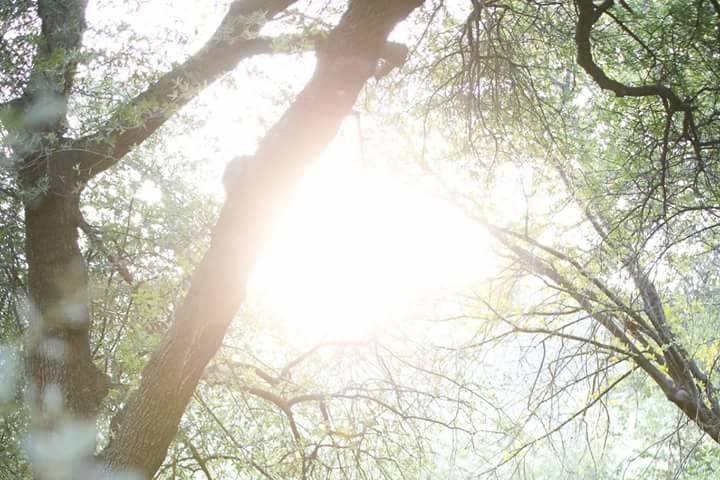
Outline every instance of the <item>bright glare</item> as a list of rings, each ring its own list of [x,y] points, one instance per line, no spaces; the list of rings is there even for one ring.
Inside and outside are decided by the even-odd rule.
[[[263,254],[250,282],[250,296],[287,330],[288,338],[301,340],[354,339],[366,336],[388,324],[413,314],[426,316],[427,308],[447,293],[482,277],[491,269],[493,260],[484,232],[452,206],[398,176],[365,168],[341,141],[339,145],[314,165],[306,175],[292,207]]]

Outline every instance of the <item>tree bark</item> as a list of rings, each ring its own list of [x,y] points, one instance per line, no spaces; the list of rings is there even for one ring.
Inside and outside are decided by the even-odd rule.
[[[68,97],[74,80],[77,64],[77,54],[85,27],[85,0],[64,1],[42,0],[36,5],[42,24],[36,55],[25,92],[9,106],[21,121],[12,126],[11,148],[18,158],[19,182],[24,192],[26,257],[28,264],[28,294],[35,308],[28,340],[28,368],[31,379],[31,397],[37,420],[47,428],[52,428],[53,416],[44,416],[43,404],[55,397],[55,403],[83,418],[93,418],[106,391],[105,378],[93,364],[89,346],[89,331],[90,325],[86,268],[78,245],[77,222],[79,191],[72,158],[56,151],[48,138],[62,136],[65,130]]]
[[[95,366],[92,359],[89,342],[90,325],[87,269],[79,247],[77,234],[79,193],[74,189],[75,177],[69,161],[61,155],[51,155],[47,158],[31,159],[23,174],[26,185],[39,185],[41,176],[47,183],[44,187],[35,186],[39,191],[25,199],[25,227],[29,293],[36,311],[31,328],[28,345],[32,392],[37,414],[43,414],[42,405],[48,395],[53,395],[47,390],[57,388],[62,393],[63,407],[78,416],[92,419],[107,391],[106,377]],[[47,427],[51,426],[51,418],[46,418]]]
[[[35,310],[28,343],[28,370],[35,416],[42,419],[45,428],[52,429],[53,415],[46,411],[47,400],[58,388],[63,408],[77,417],[92,420],[107,392],[107,378],[93,365],[89,339],[91,325],[87,269],[78,243],[79,203],[81,193],[90,178],[113,165],[130,150],[149,136],[205,85],[236,66],[239,61],[255,54],[268,52],[268,41],[244,38],[231,25],[243,25],[243,34],[256,34],[266,20],[291,4],[295,0],[236,0],[207,44],[186,62],[165,75],[121,109],[133,108],[148,102],[158,104],[158,110],[147,114],[136,128],[124,129],[118,118],[112,118],[93,136],[75,140],[64,138],[68,100],[75,77],[77,56],[85,26],[86,0],[61,1],[43,0],[37,6],[41,23],[41,35],[28,84],[22,95],[6,105],[21,121],[8,127],[13,131],[11,146],[18,161],[18,180],[24,193],[25,213],[25,246],[29,273],[28,292]],[[193,91],[173,101],[178,83],[183,83]],[[261,18],[258,22],[246,26],[245,18]],[[47,109],[46,114],[39,118],[33,112]]]
[[[379,56],[393,27],[421,4],[421,0],[353,0],[338,25],[318,52],[318,63],[313,77],[281,119],[267,134],[241,176],[231,179],[228,185],[227,199],[213,232],[211,245],[194,274],[189,292],[176,313],[174,323],[144,369],[141,385],[133,394],[117,420],[113,439],[102,455],[108,469],[115,472],[129,467],[149,478],[158,470],[177,431],[181,417],[206,365],[221,345],[224,334],[244,299],[245,284],[273,219],[285,205],[304,169],[325,147],[335,135],[345,115],[349,113],[360,91],[375,70]]]
[[[107,379],[93,364],[89,341],[91,325],[87,270],[78,241],[80,195],[89,179],[113,166],[136,145],[140,144],[206,85],[251,55],[268,52],[267,39],[245,38],[246,33],[256,34],[266,20],[291,5],[295,0],[236,0],[211,40],[196,54],[130,101],[123,109],[156,104],[136,126],[128,127],[113,117],[93,135],[75,140],[64,138],[68,100],[74,80],[80,42],[85,26],[85,0],[64,1],[40,0],[37,9],[42,22],[42,38],[27,88],[21,97],[3,106],[25,121],[36,105],[54,105],[52,114],[38,122],[24,121],[12,126],[13,149],[18,160],[18,180],[25,194],[25,226],[30,298],[36,308],[28,348],[29,373],[40,427],[52,431],[58,418],[47,408],[49,399],[56,398],[73,417],[93,420],[107,391]],[[174,322],[144,370],[141,384],[113,423],[113,437],[100,458],[108,471],[134,470],[149,478],[157,471],[176,432],[181,417],[207,363],[219,348],[224,334],[244,298],[244,286],[271,221],[282,208],[306,165],[327,146],[367,80],[376,71],[379,56],[387,55],[386,40],[393,27],[419,5],[423,0],[353,0],[339,23],[320,48],[316,73],[292,106],[264,140],[242,176],[229,182],[227,200],[213,233],[212,244],[195,272],[189,293],[177,311]],[[234,26],[262,11],[265,17],[239,34]],[[46,60],[62,51],[63,68],[47,69]],[[176,96],[179,83],[187,89],[182,96]]]

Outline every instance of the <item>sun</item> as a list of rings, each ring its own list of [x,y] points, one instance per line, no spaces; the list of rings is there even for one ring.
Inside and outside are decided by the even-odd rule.
[[[421,188],[398,172],[388,173],[365,167],[353,152],[352,146],[336,141],[333,146],[306,174],[290,208],[261,257],[249,283],[249,297],[261,304],[264,311],[281,321],[291,338],[314,341],[359,339],[395,322],[413,315],[425,315],[429,306],[443,295],[485,275],[493,262],[488,239],[481,227],[464,217],[458,209]]]

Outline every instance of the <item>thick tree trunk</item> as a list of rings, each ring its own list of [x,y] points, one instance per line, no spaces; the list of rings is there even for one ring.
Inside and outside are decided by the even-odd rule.
[[[318,52],[318,63],[314,76],[286,113],[265,137],[254,157],[248,159],[242,174],[227,180],[228,196],[213,233],[211,246],[194,274],[189,292],[177,312],[174,323],[144,370],[141,384],[117,419],[112,441],[102,454],[110,471],[134,470],[149,478],[158,470],[177,431],[181,417],[206,365],[219,348],[226,330],[243,301],[246,282],[272,220],[283,207],[307,164],[321,152],[334,136],[343,119],[350,111],[362,87],[375,70],[379,57],[392,28],[422,2],[418,0],[354,0],[338,25]]]
[[[62,392],[62,408],[80,417],[93,419],[107,390],[105,377],[92,362],[89,340],[90,325],[87,269],[78,245],[78,209],[79,195],[70,161],[60,155],[26,161],[24,184],[36,191],[25,200],[26,251],[29,270],[29,294],[35,310],[29,338],[29,366],[34,404],[38,406],[46,404],[57,391]],[[43,412],[44,408],[37,408],[37,413]]]

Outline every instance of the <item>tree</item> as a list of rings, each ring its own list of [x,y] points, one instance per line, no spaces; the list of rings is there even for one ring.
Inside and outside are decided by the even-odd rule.
[[[554,336],[589,347],[610,363],[625,357],[648,375],[668,399],[717,442],[719,423],[714,375],[717,347],[710,347],[712,360],[700,354],[699,343],[715,341],[696,330],[693,311],[711,315],[714,308],[700,292],[687,288],[700,280],[694,276],[714,262],[715,175],[717,131],[713,79],[717,74],[717,4],[673,2],[661,5],[579,1],[571,5],[545,5],[538,2],[476,6],[462,33],[455,58],[459,73],[444,80],[453,85],[433,99],[433,107],[449,103],[464,111],[470,137],[476,134],[475,156],[484,161],[474,173],[476,178],[492,182],[496,163],[517,163],[543,179],[535,190],[527,189],[524,218],[515,224],[493,216],[476,189],[462,193],[461,201],[515,257],[518,268],[554,288],[556,293],[518,310],[491,312],[513,332]],[[598,88],[620,99],[599,96]]]
[[[0,86],[5,153],[12,168],[3,173],[3,275],[3,335],[26,336],[34,430],[53,433],[62,429],[59,402],[77,418],[112,417],[98,462],[108,471],[136,470],[148,477],[157,473],[175,437],[182,454],[210,479],[202,427],[178,426],[184,413],[225,427],[205,397],[215,393],[211,387],[196,394],[197,410],[187,406],[203,374],[211,385],[218,366],[205,370],[243,301],[246,280],[275,217],[282,210],[305,167],[330,141],[371,76],[380,77],[405,62],[407,48],[387,41],[388,33],[417,8],[413,35],[418,42],[405,67],[407,89],[380,84],[398,97],[384,103],[368,92],[365,99],[393,125],[410,132],[420,166],[446,184],[452,197],[495,238],[509,259],[505,269],[473,295],[474,306],[460,315],[461,332],[477,329],[478,340],[433,349],[427,340],[419,358],[401,355],[379,342],[370,342],[381,378],[354,382],[326,391],[296,388],[288,374],[311,355],[304,353],[277,370],[229,362],[247,375],[234,386],[276,407],[300,453],[301,476],[331,475],[334,467],[322,457],[328,439],[336,454],[384,456],[362,443],[386,437],[385,451],[402,475],[413,468],[391,455],[408,450],[406,458],[421,457],[431,424],[476,442],[479,431],[499,439],[492,449],[470,449],[484,467],[509,464],[606,401],[628,378],[648,378],[686,420],[719,443],[720,414],[714,377],[717,364],[716,317],[718,113],[716,80],[720,71],[717,54],[719,8],[716,1],[628,2],[435,2],[352,0],[335,26],[292,8],[295,1],[234,1],[206,45],[163,75],[148,71],[144,89],[121,102],[109,92],[83,90],[91,78],[78,78],[79,67],[112,60],[84,45],[86,2],[18,1],[0,9],[4,23],[0,59],[8,72]],[[92,307],[89,278],[121,277],[127,290],[115,289],[124,307],[141,298],[142,288],[133,277],[141,265],[128,266],[107,245],[111,234],[98,230],[86,220],[100,206],[122,198],[122,165],[153,140],[153,134],[211,83],[247,58],[317,44],[317,65],[313,77],[250,157],[233,161],[225,176],[226,197],[206,253],[181,260],[198,266],[183,288],[167,331],[141,347],[154,349],[130,395],[112,403],[121,410],[105,413],[101,405],[127,371],[114,370],[112,381],[95,365],[98,341],[119,317]],[[477,380],[463,374],[480,363],[482,346],[491,344],[537,359],[525,413],[516,412],[499,398],[488,399]],[[335,429],[311,445],[302,444],[304,423],[328,424],[330,400],[366,401],[376,407],[356,431]],[[267,22],[286,19],[305,26],[298,35],[268,38],[258,33]],[[516,174],[524,196],[501,200],[493,186]],[[568,413],[554,408],[586,392],[585,401]],[[251,427],[242,434],[222,433],[240,451]],[[508,215],[502,201],[523,202],[521,215]],[[400,421],[383,431],[374,424],[389,414]],[[449,369],[441,352],[449,351],[461,369]],[[502,342],[529,335],[534,340],[514,347]],[[491,406],[496,414],[480,421],[480,404]],[[8,421],[8,433],[24,421],[21,412]],[[712,463],[698,456],[694,468],[712,470]],[[13,293],[24,289],[31,301],[24,306]],[[19,313],[25,307],[32,321],[27,331]],[[261,464],[252,464],[256,474],[274,478]],[[428,330],[452,338],[454,333],[433,325]],[[54,475],[37,462],[35,476]],[[301,415],[294,410],[308,404],[318,407]],[[447,175],[448,165],[459,166],[460,175]],[[457,395],[437,393],[441,385]]]
[[[78,242],[78,231],[83,222],[79,198],[93,177],[113,166],[150,135],[204,86],[248,56],[269,51],[271,41],[257,36],[261,25],[294,3],[290,1],[266,2],[234,1],[212,39],[190,59],[164,75],[125,105],[118,106],[114,115],[92,133],[76,138],[68,135],[68,106],[81,53],[81,41],[85,25],[86,2],[40,2],[11,4],[6,14],[9,21],[40,23],[36,51],[26,77],[16,78],[12,98],[3,107],[3,118],[23,195],[28,293],[38,312],[28,353],[36,407],[42,413],[42,402],[57,387],[64,403],[75,416],[95,416],[108,388],[108,381],[93,363],[90,347],[90,315],[87,268]],[[143,371],[141,385],[114,420],[112,439],[100,456],[107,470],[135,469],[150,478],[159,468],[204,367],[219,347],[224,333],[242,302],[243,287],[265,234],[266,224],[281,205],[306,164],[329,142],[368,78],[373,75],[390,30],[420,4],[416,1],[392,2],[352,2],[336,27],[321,41],[316,72],[310,82],[263,142],[252,159],[245,159],[242,174],[233,173],[226,181],[227,199],[214,228],[211,246],[198,266],[187,295],[175,313],[175,320]],[[52,412],[45,419],[44,428],[55,429]],[[51,473],[39,471],[41,478]]]

